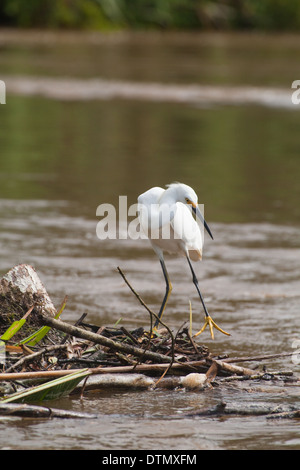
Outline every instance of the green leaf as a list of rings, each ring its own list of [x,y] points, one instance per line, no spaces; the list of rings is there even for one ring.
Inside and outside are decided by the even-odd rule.
[[[10,395],[4,399],[0,400],[0,404],[14,402],[23,403],[57,399],[61,397],[69,394],[82,380],[90,374],[89,369],[81,369],[75,372],[51,381],[49,381],[40,385],[26,389],[25,391],[18,392]]]
[[[27,344],[27,345],[32,347],[33,346],[43,339],[47,334],[51,328],[52,327],[44,326],[29,336],[17,343],[17,345],[23,344]],[[56,317],[53,318],[58,319],[65,307],[67,298],[66,296],[59,311],[55,316]]]
[[[34,307],[32,306],[27,312],[20,320],[14,321],[1,337],[0,339],[4,341],[7,341],[11,339],[20,329],[25,323],[27,318],[32,311]]]
[[[121,317],[115,322],[114,327],[117,327],[120,322],[122,321],[122,317]]]

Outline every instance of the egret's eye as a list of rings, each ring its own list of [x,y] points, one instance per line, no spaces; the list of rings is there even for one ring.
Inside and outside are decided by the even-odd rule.
[[[185,199],[187,204],[192,204],[192,201],[188,198],[186,197]]]

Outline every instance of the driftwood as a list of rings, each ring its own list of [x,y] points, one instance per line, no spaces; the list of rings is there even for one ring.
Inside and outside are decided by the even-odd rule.
[[[65,410],[34,405],[28,404],[20,404],[8,403],[6,404],[0,403],[0,416],[13,416],[35,418],[77,418],[79,419],[94,418],[98,417],[98,415],[90,413],[79,412],[70,410]]]
[[[268,419],[283,419],[300,418],[300,409],[292,405],[270,405],[265,403],[259,404],[230,405],[222,402],[212,408],[200,410],[193,413],[182,415],[180,416],[187,418],[208,417],[237,416],[264,416]],[[14,416],[30,418],[65,418],[90,419],[101,418],[101,414],[93,413],[87,413],[69,410],[65,410],[49,407],[27,404],[0,404],[0,416]],[[178,419],[178,416],[168,416],[168,418]]]
[[[143,373],[154,377],[165,372],[165,370],[169,368],[169,364],[139,364],[135,366],[122,366],[104,367],[90,368],[89,370],[91,375],[118,374],[130,375],[134,373]],[[24,371],[18,372],[10,372],[8,373],[4,372],[0,374],[0,382],[10,380],[45,379],[51,379],[64,376],[79,370],[77,369],[59,369],[57,370]],[[193,361],[186,363],[176,363],[172,365],[171,370],[172,374],[178,375],[189,373],[194,370],[201,371],[199,370],[207,371],[208,369],[205,361]]]
[[[25,335],[32,333],[36,327],[37,323],[36,318],[37,314],[43,312],[44,315],[52,317],[57,313],[55,308],[44,286],[35,270],[31,265],[21,264],[14,267],[0,279],[0,336],[4,333],[7,328],[11,324],[27,315],[27,319],[26,323],[22,329],[22,334]],[[15,336],[16,341],[19,336],[18,332]]]
[[[26,311],[33,305],[35,304],[43,310],[44,314],[52,316],[56,315],[56,310],[44,286],[35,270],[31,265],[22,264],[14,267],[5,275],[0,279],[0,295],[2,298],[1,303],[3,303],[5,298],[6,307],[10,301],[14,308],[21,307]]]
[[[192,413],[186,414],[185,417],[218,417],[230,415],[243,416],[266,416],[269,418],[277,418],[300,417],[300,409],[297,405],[266,403],[244,403],[240,404],[235,402],[234,404],[221,402],[214,407],[206,409],[198,410]]]

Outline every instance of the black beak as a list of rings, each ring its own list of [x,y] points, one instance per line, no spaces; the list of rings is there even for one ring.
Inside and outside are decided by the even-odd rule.
[[[197,218],[202,222],[207,232],[213,240],[213,236],[208,225],[205,220],[198,207],[199,206],[194,207],[193,205],[192,208],[194,212],[195,213]]]

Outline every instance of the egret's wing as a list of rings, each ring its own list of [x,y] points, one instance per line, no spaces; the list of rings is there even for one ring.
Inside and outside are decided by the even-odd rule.
[[[190,208],[186,205],[182,203],[178,202],[176,205],[176,212],[171,224],[174,231],[174,237],[179,239],[181,239],[187,252],[194,252],[193,258],[201,259],[202,253],[203,241],[200,228],[193,216]]]
[[[148,236],[150,235],[149,230],[159,228],[159,208],[158,203],[159,199],[165,190],[159,187],[153,187],[145,192],[138,196],[138,215],[142,230]]]
[[[150,204],[154,204],[158,203],[158,200],[165,190],[163,188],[159,187],[153,187],[145,192],[138,196],[138,203],[146,205]]]

